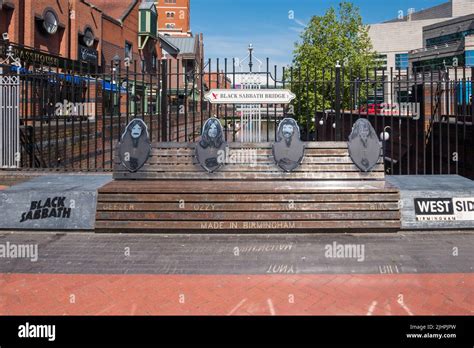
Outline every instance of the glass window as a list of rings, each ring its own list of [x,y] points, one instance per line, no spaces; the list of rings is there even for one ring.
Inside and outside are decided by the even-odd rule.
[[[95,39],[94,34],[90,28],[87,28],[85,31],[83,38],[83,40],[84,44],[88,47],[92,47],[94,43]]]
[[[152,56],[152,67],[154,71],[157,67],[157,60],[158,58],[156,53],[153,53]]]
[[[125,44],[125,57],[130,59],[131,61],[133,58],[133,45],[131,43],[127,42]]]
[[[472,51],[466,51],[465,54],[465,63],[467,67],[474,67],[474,50],[470,50]]]
[[[418,61],[413,62],[413,66],[417,71],[421,71],[424,68],[435,70],[439,69],[443,69],[447,67],[451,67],[456,64],[457,66],[461,67],[465,65],[465,54],[460,54],[462,55],[458,55],[450,57],[444,57],[424,60]]]
[[[426,47],[430,47],[438,45],[448,44],[452,42],[455,42],[460,40],[466,36],[474,33],[474,29],[469,29],[471,30],[444,35],[426,40]]]
[[[407,69],[409,66],[409,62],[408,53],[403,53],[405,54],[396,54],[395,57],[395,67],[398,69]]]
[[[55,34],[57,32],[59,24],[58,18],[54,12],[50,10],[47,10],[44,15],[44,19],[43,26],[47,33],[51,35]]]

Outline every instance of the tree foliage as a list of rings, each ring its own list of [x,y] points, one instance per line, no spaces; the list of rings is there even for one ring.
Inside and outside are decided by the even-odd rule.
[[[364,25],[358,8],[348,2],[341,2],[336,10],[333,6],[322,16],[313,16],[310,22],[300,37],[301,41],[295,44],[293,63],[291,69],[287,73],[286,79],[292,81],[290,84],[297,97],[294,107],[295,113],[301,124],[306,123],[306,117],[314,117],[314,110],[321,111],[334,108],[335,92],[335,67],[338,61],[341,66],[341,81],[342,101],[343,108],[348,109],[358,103],[354,99],[357,78],[364,79],[371,74],[376,66],[376,56],[368,32],[368,26]],[[365,98],[366,94],[362,88],[358,88],[358,98]]]

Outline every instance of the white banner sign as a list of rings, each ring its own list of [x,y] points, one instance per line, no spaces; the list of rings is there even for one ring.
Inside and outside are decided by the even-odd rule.
[[[468,198],[415,198],[415,213],[417,221],[474,221],[474,197]]]
[[[205,99],[214,104],[288,104],[297,97],[290,91],[282,89],[270,89],[248,90],[211,89],[205,96]]]

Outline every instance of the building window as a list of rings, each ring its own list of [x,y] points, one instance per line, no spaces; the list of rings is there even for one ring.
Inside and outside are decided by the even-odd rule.
[[[167,4],[176,4],[176,0],[165,0],[164,3]]]
[[[133,58],[133,45],[131,43],[127,42],[125,44],[125,58],[129,58],[131,61]]]
[[[169,18],[174,18],[175,16],[175,12],[166,12],[166,17]]]
[[[166,23],[166,28],[169,29],[174,29],[175,27],[175,23]]]
[[[59,25],[58,17],[56,15],[52,10],[48,10],[44,13],[43,18],[44,18],[43,23],[43,27],[46,31],[48,34],[53,35],[57,32]]]
[[[157,62],[158,58],[156,53],[154,52],[153,51],[152,58],[152,69],[155,70],[157,69]]]
[[[465,65],[465,54],[456,55],[456,56],[436,58],[419,61],[414,61],[413,66],[417,71],[421,71],[423,69],[429,69],[433,70],[444,69],[447,67],[452,67],[454,64],[461,67]]]
[[[94,44],[95,39],[93,31],[89,28],[87,28],[84,33],[83,40],[84,44],[89,48],[93,46]]]
[[[404,53],[406,54],[396,54],[395,57],[395,65],[396,69],[407,69],[409,66],[409,62],[408,53]]]
[[[466,67],[474,67],[474,50],[470,50],[465,52],[465,61]]]
[[[387,67],[387,55],[385,54],[378,54],[376,58],[376,62],[380,65],[385,68]]]
[[[464,38],[464,37],[469,35],[474,34],[474,29],[470,29],[470,30],[444,35],[426,40],[426,46],[427,48],[439,45],[447,44],[459,41]]]

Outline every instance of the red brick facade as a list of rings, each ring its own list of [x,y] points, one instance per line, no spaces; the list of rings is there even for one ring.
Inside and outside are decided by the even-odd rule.
[[[230,73],[227,77],[223,71],[222,71],[218,73],[217,72],[207,73],[204,76],[204,82],[206,86],[210,89],[230,89],[232,86],[232,82],[230,78],[229,79]]]
[[[190,25],[190,0],[160,0],[158,3],[158,28],[160,33],[168,33],[171,35],[190,35],[191,30]]]
[[[103,13],[98,9],[93,7],[81,0],[70,1],[66,0],[10,0],[4,3],[0,11],[0,31],[8,34],[10,42],[31,48],[49,54],[73,60],[79,60],[79,47],[84,33],[87,27],[93,32],[95,40],[91,49],[100,51],[101,47],[102,27],[101,17]],[[56,16],[58,28],[55,33],[50,34],[43,27],[45,13],[50,10]]]
[[[140,0],[113,1],[107,0],[7,0],[0,3],[0,34],[8,33],[8,39],[12,43],[42,52],[46,54],[75,61],[97,62],[104,72],[109,72],[111,62],[115,56],[119,56],[123,64],[127,44],[132,46],[130,69],[133,73],[135,64],[140,73],[143,59],[146,72],[154,71],[161,52],[158,40],[149,40],[143,50],[139,50],[138,37]],[[57,20],[57,30],[53,33],[49,33],[44,29],[45,15],[48,11],[52,12]],[[91,47],[87,47],[84,38],[85,31],[92,32],[94,41]]]

